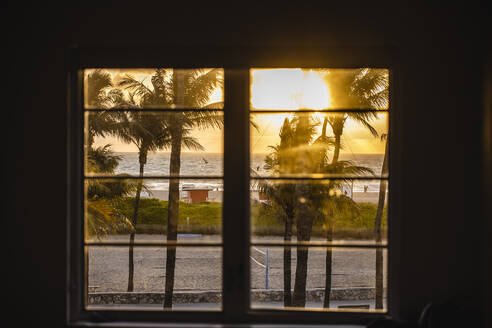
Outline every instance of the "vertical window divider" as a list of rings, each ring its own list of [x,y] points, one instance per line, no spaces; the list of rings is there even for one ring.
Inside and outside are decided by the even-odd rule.
[[[401,76],[397,70],[398,66],[394,63],[389,71],[389,79],[388,110],[392,110],[389,116],[388,132],[391,137],[389,144],[388,155],[389,171],[391,175],[391,180],[388,184],[388,223],[387,241],[388,259],[387,270],[388,274],[387,283],[387,307],[388,313],[398,319],[398,315],[401,311],[400,296],[400,283],[399,279],[400,275],[401,259],[402,222],[401,210],[403,205],[401,196],[401,179],[402,173],[399,169],[403,160],[403,152],[400,150],[405,149],[402,138],[404,125],[400,123],[404,120],[401,110],[401,103],[399,105],[398,90],[402,90],[400,83]]]
[[[84,190],[84,167],[83,163],[84,157],[84,131],[79,127],[83,126],[84,118],[84,91],[81,87],[83,84],[83,72],[79,66],[79,52],[77,48],[70,48],[68,55],[70,73],[68,77],[68,96],[67,117],[68,121],[67,142],[67,196],[68,200],[67,213],[67,228],[68,232],[67,241],[67,263],[69,263],[67,270],[67,318],[71,323],[80,319],[85,307],[84,274],[85,263],[84,228],[84,202],[83,198]]]
[[[227,321],[240,321],[249,309],[250,272],[249,253],[249,214],[250,210],[249,181],[250,168],[249,149],[249,69],[224,69],[224,186],[223,209],[223,310]]]

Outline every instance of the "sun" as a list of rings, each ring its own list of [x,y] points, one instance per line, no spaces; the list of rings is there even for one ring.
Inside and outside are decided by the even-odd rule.
[[[293,69],[251,69],[251,103],[252,109],[281,110],[312,109],[327,109],[330,105],[330,95],[328,87],[323,78],[323,72],[316,70],[305,70],[298,68]]]

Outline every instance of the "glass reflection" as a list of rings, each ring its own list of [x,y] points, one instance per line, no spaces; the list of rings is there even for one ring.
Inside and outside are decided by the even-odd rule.
[[[133,108],[204,108],[219,109],[223,108],[223,69],[219,68],[185,69],[158,68],[154,69],[112,69],[101,68],[84,70],[84,105],[86,109]]]
[[[388,109],[389,70],[385,69],[364,68],[352,69],[338,69],[326,68],[310,69],[290,68],[288,69],[251,69],[251,109],[262,110],[335,109],[365,109],[384,110]]]

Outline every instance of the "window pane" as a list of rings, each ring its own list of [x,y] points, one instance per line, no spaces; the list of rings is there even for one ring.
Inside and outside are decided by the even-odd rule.
[[[86,109],[95,108],[99,109],[116,108],[207,108],[219,109],[223,108],[223,78],[224,74],[222,68],[182,69],[161,68],[149,69],[145,68],[127,69],[111,69],[102,68],[98,69],[84,69],[84,105]]]
[[[163,240],[167,239],[169,193],[171,180],[161,179],[86,179],[85,218],[86,240],[96,240],[101,239],[109,241],[128,238],[132,231],[136,231],[136,240],[144,241]],[[181,179],[175,182],[179,187],[177,195],[179,199],[178,208],[177,237],[178,241],[205,242],[221,242],[222,224],[222,208],[223,180],[209,180]],[[139,194],[138,205],[138,211],[134,212],[137,199],[136,194]],[[137,218],[135,225],[135,214]]]
[[[124,174],[136,176],[142,171],[145,176],[220,176],[223,172],[223,113],[218,111],[196,112],[140,112],[136,111],[120,112],[104,111],[102,112],[87,112],[85,123],[85,169],[86,175],[103,175],[110,176]],[[179,165],[174,165],[171,171],[170,160],[172,156],[180,160]],[[176,144],[180,145],[181,149],[176,148]]]
[[[253,246],[251,250],[251,300],[253,308],[279,308],[332,309],[357,311],[374,310],[376,302],[376,265],[380,268],[378,275],[382,283],[379,289],[383,296],[378,298],[382,303],[381,310],[386,309],[387,268],[387,249],[330,248],[322,247],[269,247]],[[332,279],[328,279],[329,303],[325,302],[325,297],[327,282],[327,275]],[[284,283],[284,277],[290,277],[290,282]]]
[[[381,222],[377,225],[381,230],[381,239],[386,240],[387,230],[388,180],[253,180],[251,190],[251,236],[252,242],[277,242],[281,243],[285,241],[320,242],[341,241],[360,242],[374,242],[377,237],[374,233],[376,222]],[[380,188],[385,191],[385,200],[381,207],[382,211],[378,213]]]
[[[389,73],[387,69],[370,69],[366,68],[350,69],[334,69],[326,68],[312,69],[291,68],[287,69],[251,69],[251,109],[260,110],[332,109],[368,109],[383,110],[388,109],[388,80]]]
[[[251,176],[301,177],[306,176],[328,177],[332,176],[363,177],[381,176],[386,177],[387,173],[382,172],[388,129],[388,114],[372,112],[350,113],[334,113],[324,114],[320,112],[306,113],[251,114],[252,127],[251,131]]]
[[[88,256],[88,296],[87,305],[88,309],[100,309],[133,308],[137,310],[162,310],[164,298],[166,279],[166,270],[168,251],[175,250],[175,261],[173,299],[172,310],[221,310],[222,271],[222,249],[217,247],[151,247],[133,247],[133,291],[128,293],[129,271],[129,246],[109,247],[87,246]]]

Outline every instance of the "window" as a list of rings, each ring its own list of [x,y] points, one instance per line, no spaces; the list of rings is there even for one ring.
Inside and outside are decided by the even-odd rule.
[[[391,287],[388,254],[388,230],[393,224],[389,199],[389,154],[391,63],[387,54],[373,62],[366,60],[346,64],[342,51],[312,50],[301,61],[294,55],[297,49],[267,49],[238,53],[229,49],[212,49],[200,60],[184,49],[169,53],[161,49],[144,50],[138,53],[80,50],[73,56],[70,114],[70,175],[71,188],[69,222],[70,266],[69,321],[74,322],[90,320],[164,322],[282,322],[317,323],[364,322],[388,313],[391,308]],[[213,54],[222,60],[211,60]]]

